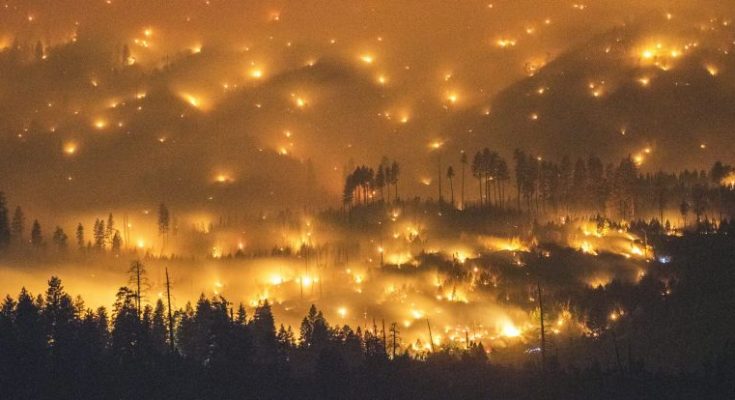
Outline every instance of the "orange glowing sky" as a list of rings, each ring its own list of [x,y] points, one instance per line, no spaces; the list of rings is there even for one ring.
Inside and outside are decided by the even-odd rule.
[[[487,145],[508,156],[516,146],[552,159],[569,152],[574,157],[596,153],[612,160],[630,154],[642,167],[705,167],[716,158],[732,157],[725,150],[735,123],[729,111],[735,97],[732,87],[733,7],[714,2],[654,1],[537,2],[531,1],[456,2],[380,1],[265,2],[183,1],[171,4],[140,1],[12,1],[0,7],[0,118],[0,167],[13,199],[45,210],[62,205],[68,208],[149,206],[162,200],[195,209],[214,205],[229,209],[245,199],[255,207],[300,205],[307,198],[338,200],[345,169],[354,164],[376,164],[383,156],[398,160],[403,166],[403,189],[423,197],[434,195],[433,171],[438,154],[446,165],[457,164],[460,150],[473,152]],[[305,190],[306,182],[313,175],[317,189]],[[437,152],[429,144],[444,143]]]

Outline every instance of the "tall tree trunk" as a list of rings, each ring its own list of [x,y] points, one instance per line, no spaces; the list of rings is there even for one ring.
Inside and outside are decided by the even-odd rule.
[[[171,302],[170,293],[170,285],[169,276],[167,268],[165,269],[166,283],[167,298],[168,308],[168,321],[170,349],[172,353],[175,351],[174,332],[174,322],[173,318]]]
[[[438,199],[440,205],[443,202],[442,195],[442,176],[441,159],[439,154],[437,155],[438,163],[438,192],[439,196]]]
[[[492,200],[490,196],[489,195],[489,180],[487,174],[484,176],[485,182],[485,199],[487,207],[490,208],[492,205]]]
[[[540,315],[540,338],[541,360],[541,364],[542,372],[545,368],[546,362],[546,344],[545,337],[544,314],[544,306],[543,304],[540,284],[537,280],[537,292],[539,307]]]
[[[465,205],[465,199],[464,195],[465,191],[465,163],[462,163],[462,171],[461,190],[461,208],[464,209]]]
[[[479,190],[479,195],[480,193],[479,200],[479,205],[481,209],[483,205],[483,193],[482,180],[481,176],[478,176]]]
[[[451,199],[451,203],[453,209],[454,207],[454,199],[453,184],[453,180],[450,176],[449,178],[450,187]]]
[[[521,210],[521,186],[520,181],[518,181],[516,182],[517,194],[517,207],[519,213]]]

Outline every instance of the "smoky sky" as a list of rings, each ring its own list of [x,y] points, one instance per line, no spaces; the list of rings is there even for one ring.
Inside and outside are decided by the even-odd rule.
[[[517,146],[546,158],[600,156],[611,162],[628,155],[646,155],[640,169],[706,168],[716,159],[732,161],[727,149],[733,138],[733,18],[735,7],[724,2],[602,1],[461,1],[313,1],[250,2],[202,1],[158,2],[103,0],[99,1],[18,1],[0,5],[0,176],[12,204],[25,204],[34,214],[151,207],[162,201],[184,210],[300,207],[305,203],[337,205],[345,171],[355,164],[377,165],[384,156],[402,164],[401,189],[408,196],[436,197],[436,164],[458,167],[460,150],[472,153],[487,145],[508,157]],[[442,143],[440,150],[432,150],[430,143]]]

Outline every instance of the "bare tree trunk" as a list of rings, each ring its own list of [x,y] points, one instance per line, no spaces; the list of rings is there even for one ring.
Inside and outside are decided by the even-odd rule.
[[[438,200],[440,205],[443,201],[442,188],[442,176],[441,159],[439,154],[437,155],[438,163],[438,191],[439,195]]]
[[[542,372],[545,368],[546,362],[546,347],[545,338],[544,315],[544,310],[541,289],[540,284],[537,280],[537,291],[538,299],[540,314],[540,337],[541,360],[541,364]]]
[[[172,354],[175,350],[174,333],[173,322],[173,318],[171,302],[170,291],[170,285],[169,276],[167,268],[165,269],[166,281],[167,300],[168,306],[168,315],[169,337],[170,347]]]
[[[481,209],[483,205],[483,195],[482,178],[480,177],[478,177],[479,189],[481,190],[479,191],[480,195],[479,200],[479,205]]]
[[[461,190],[461,208],[464,209],[465,207],[465,199],[464,195],[465,191],[465,163],[462,163],[462,171]]]
[[[396,335],[397,337],[397,327],[396,323],[393,323],[391,329],[392,327],[392,338],[393,336],[392,345],[392,357],[395,361],[396,354],[396,350],[397,344],[396,339],[397,341]]]
[[[449,181],[450,185],[451,199],[451,204],[453,208],[454,206],[454,199],[453,184],[453,180],[450,176]]]
[[[434,344],[433,342],[433,338],[431,330],[431,326],[428,318],[426,319],[427,323],[429,335],[430,344],[432,353],[435,352]]]

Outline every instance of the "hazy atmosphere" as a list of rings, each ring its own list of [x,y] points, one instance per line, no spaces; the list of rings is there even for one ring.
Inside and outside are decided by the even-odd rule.
[[[735,152],[735,3],[724,1],[201,1],[78,0],[0,2],[0,294],[8,296],[0,307],[0,384],[11,398],[234,398],[732,398],[735,394],[732,312],[735,306]]]

